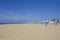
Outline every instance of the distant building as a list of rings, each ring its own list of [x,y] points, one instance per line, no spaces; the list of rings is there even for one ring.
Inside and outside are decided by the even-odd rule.
[[[52,20],[48,20],[36,22],[33,24],[43,24],[48,25],[49,24],[53,24],[58,25],[56,24],[60,23],[60,19],[50,19]]]

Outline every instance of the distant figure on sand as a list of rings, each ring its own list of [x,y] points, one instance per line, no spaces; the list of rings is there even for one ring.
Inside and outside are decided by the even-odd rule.
[[[45,26],[48,26],[48,22],[45,22]]]

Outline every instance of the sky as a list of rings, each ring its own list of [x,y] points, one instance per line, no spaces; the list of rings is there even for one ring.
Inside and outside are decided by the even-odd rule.
[[[34,22],[42,20],[46,20],[54,18],[59,18],[60,16],[60,0],[0,0],[0,23],[25,23]]]

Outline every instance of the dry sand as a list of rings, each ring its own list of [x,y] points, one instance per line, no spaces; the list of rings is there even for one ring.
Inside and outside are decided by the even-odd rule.
[[[60,25],[56,25],[58,26],[54,25],[50,25],[46,27],[46,26],[39,24],[3,24],[5,25],[0,25],[0,40],[60,40]]]

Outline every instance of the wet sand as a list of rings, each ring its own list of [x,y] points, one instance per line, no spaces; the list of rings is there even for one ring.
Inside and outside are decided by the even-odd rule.
[[[48,25],[47,27],[43,25],[39,24],[2,24],[4,25],[0,25],[0,40],[60,40],[60,25]]]

